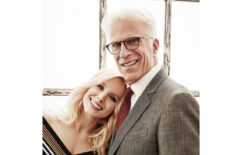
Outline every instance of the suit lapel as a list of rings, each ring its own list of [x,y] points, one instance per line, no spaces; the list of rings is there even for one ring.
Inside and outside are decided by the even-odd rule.
[[[115,138],[115,135],[116,127],[115,125],[114,131],[113,131],[110,143],[110,145],[111,147]]]
[[[130,112],[126,119],[123,123],[118,133],[113,140],[113,138],[114,134],[112,137],[112,144],[108,153],[112,155],[117,150],[124,138],[127,134],[128,132],[134,125],[150,104],[150,99],[148,95],[149,94],[156,91],[156,90],[159,86],[161,83],[167,76],[163,69],[161,69],[158,73],[152,80],[139,98],[135,104],[133,108]]]
[[[140,103],[141,102],[145,104],[140,104],[136,106],[133,107],[135,108],[131,110],[131,111],[124,122],[123,123],[116,136],[110,149],[110,154],[114,154],[114,153],[126,135],[131,127],[136,123],[138,119],[148,106],[150,103],[149,99],[144,95],[138,103]]]

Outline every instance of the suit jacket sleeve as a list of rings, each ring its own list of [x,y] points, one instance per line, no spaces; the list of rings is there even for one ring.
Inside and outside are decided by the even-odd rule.
[[[199,106],[196,100],[191,94],[187,93],[179,93],[172,96],[164,110],[161,117],[159,125],[158,135],[159,155],[199,155]]]

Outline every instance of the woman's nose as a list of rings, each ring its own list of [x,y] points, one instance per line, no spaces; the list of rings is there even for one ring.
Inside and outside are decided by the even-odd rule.
[[[104,94],[99,94],[97,97],[97,101],[101,103],[102,103],[102,102],[104,98]]]

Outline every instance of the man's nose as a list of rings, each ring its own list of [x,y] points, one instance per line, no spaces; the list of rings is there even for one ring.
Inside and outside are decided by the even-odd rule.
[[[126,48],[124,44],[124,42],[122,42],[121,45],[120,53],[119,54],[120,58],[125,58],[129,55],[131,51]]]

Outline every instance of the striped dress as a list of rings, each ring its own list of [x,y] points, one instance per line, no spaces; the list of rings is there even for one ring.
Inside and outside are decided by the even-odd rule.
[[[66,147],[62,142],[55,132],[51,127],[44,117],[43,118],[43,136],[42,151],[43,155],[72,155]],[[86,152],[78,154],[76,155],[95,155],[94,151],[89,151],[91,152]]]

